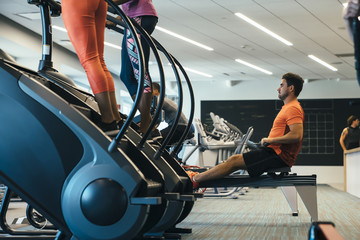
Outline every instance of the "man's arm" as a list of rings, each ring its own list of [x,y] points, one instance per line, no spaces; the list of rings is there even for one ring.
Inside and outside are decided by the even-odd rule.
[[[303,123],[296,123],[289,125],[289,127],[290,131],[286,134],[280,137],[270,138],[263,138],[261,141],[261,145],[263,146],[265,142],[271,144],[275,143],[284,144],[296,143],[300,141],[303,137]]]
[[[345,142],[344,141],[348,133],[348,132],[347,128],[345,128],[342,133],[340,137],[340,140],[339,141],[341,146],[344,151],[345,151],[347,150],[345,146]]]

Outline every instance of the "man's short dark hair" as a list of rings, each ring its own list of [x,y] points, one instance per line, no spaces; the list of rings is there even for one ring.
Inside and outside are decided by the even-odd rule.
[[[299,95],[302,90],[304,81],[299,75],[292,73],[287,73],[282,76],[282,79],[285,79],[287,83],[288,86],[294,86],[294,93],[296,97]]]
[[[347,120],[348,127],[349,126],[351,126],[354,121],[358,119],[359,118],[353,115],[351,115]]]
[[[160,85],[157,83],[152,83],[152,88],[160,92]]]

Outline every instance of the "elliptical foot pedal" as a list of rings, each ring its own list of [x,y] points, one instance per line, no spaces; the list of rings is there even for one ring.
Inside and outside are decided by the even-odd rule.
[[[165,232],[164,235],[165,239],[175,239],[179,240],[181,239],[181,235],[178,233],[169,233]]]
[[[139,239],[144,240],[163,240],[167,239],[163,236],[153,236],[145,235],[144,237],[140,238],[135,238],[135,240],[137,239],[141,240]]]
[[[165,233],[175,233],[184,234],[188,234],[192,233],[192,229],[190,228],[180,228],[174,227],[172,228],[171,228],[165,231]]]

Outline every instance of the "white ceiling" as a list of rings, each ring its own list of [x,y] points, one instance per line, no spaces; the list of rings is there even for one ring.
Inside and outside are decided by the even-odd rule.
[[[208,51],[177,39],[155,29],[153,36],[186,67],[212,75],[213,77],[209,78],[192,73],[188,73],[192,81],[223,81],[227,84],[242,80],[279,80],[283,73],[290,72],[298,73],[305,79],[313,80],[322,79],[328,79],[336,81],[356,81],[353,56],[347,57],[340,56],[353,53],[353,46],[345,27],[345,23],[341,16],[344,0],[197,0],[152,0],[159,14],[159,26],[211,47],[215,50]],[[27,4],[27,0],[14,0],[8,1],[0,0],[0,14],[36,32],[41,34],[41,20],[28,20],[16,14],[32,12],[38,13],[39,9],[35,6]],[[294,46],[288,46],[260,31],[233,14],[240,12],[291,42]],[[109,67],[114,73],[118,73],[120,68],[120,51],[106,46],[105,53],[105,59]],[[235,62],[239,58],[272,72],[271,76]],[[72,50],[70,44],[64,44],[64,40],[68,40],[67,34],[59,31],[54,30],[54,41]],[[335,73],[307,57],[310,53],[339,69]],[[120,45],[122,36],[107,29],[106,34],[106,41]],[[151,73],[155,82],[158,75],[155,64],[151,66]],[[53,18],[53,24],[63,27],[62,18]],[[22,58],[21,53],[17,53],[16,58]],[[169,74],[166,79],[174,79]],[[10,50],[14,55],[16,51]]]

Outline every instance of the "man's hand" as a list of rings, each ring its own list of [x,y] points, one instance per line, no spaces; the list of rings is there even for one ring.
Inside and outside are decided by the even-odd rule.
[[[266,144],[264,143],[271,144],[270,141],[270,139],[268,138],[262,138],[261,141],[261,146],[264,146]]]
[[[302,140],[303,138],[303,124],[301,123],[296,123],[289,125],[289,132],[284,135],[279,137],[269,138],[262,138],[261,141],[261,146],[264,146],[264,143],[273,144],[277,143],[280,144],[287,144],[296,143]]]
[[[347,19],[357,17],[359,16],[359,12],[360,8],[359,4],[359,0],[349,0],[348,4],[347,5],[344,10],[343,15],[344,19]]]

